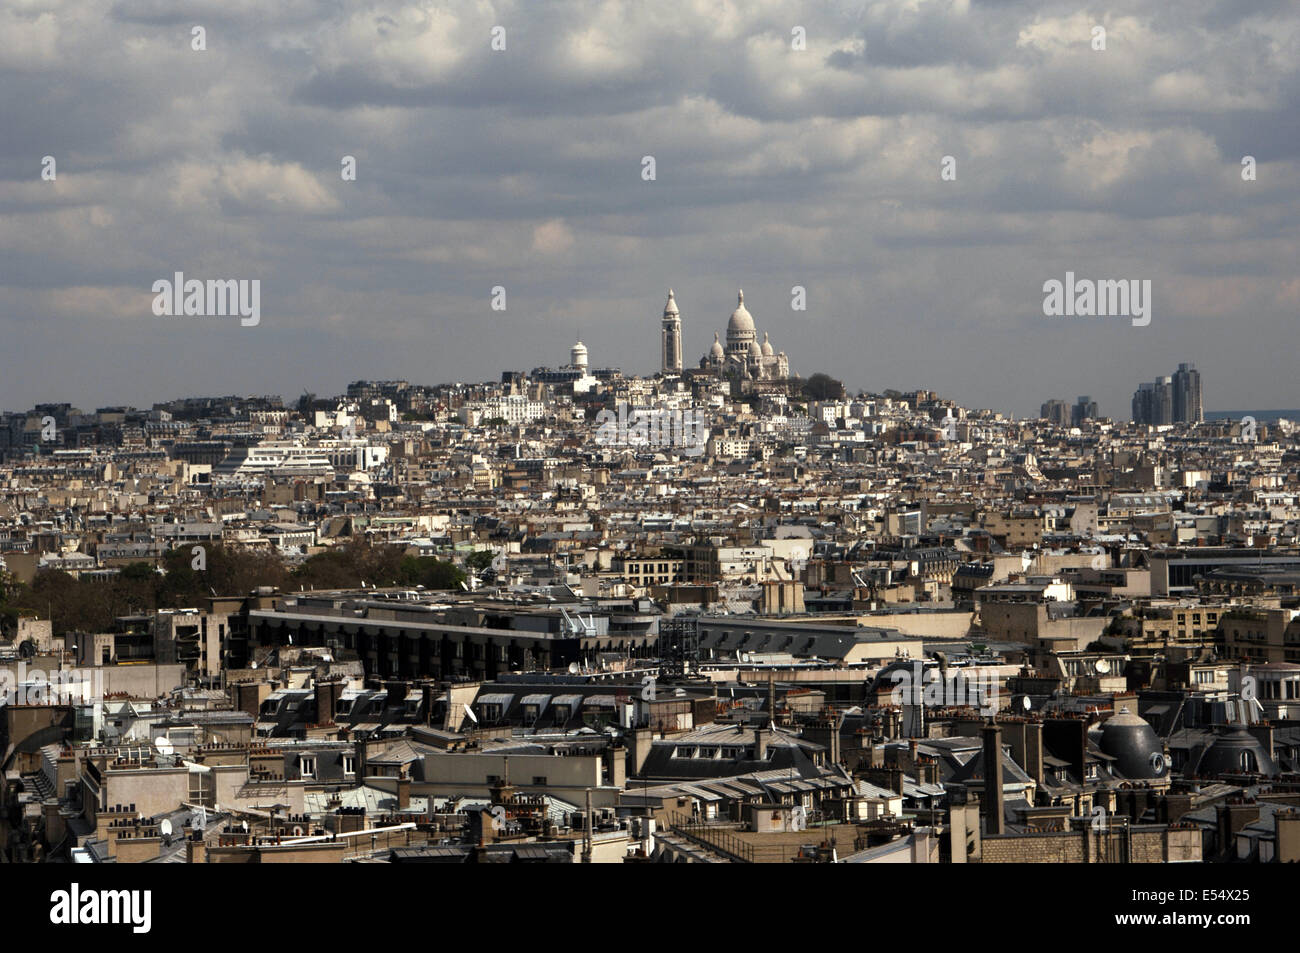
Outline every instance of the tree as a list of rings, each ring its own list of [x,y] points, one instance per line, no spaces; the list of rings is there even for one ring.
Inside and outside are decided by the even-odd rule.
[[[836,400],[844,397],[845,391],[842,382],[822,373],[815,373],[804,383],[803,392],[810,400]]]
[[[466,566],[476,571],[481,572],[489,567],[495,558],[495,554],[490,550],[478,550],[469,554],[465,559]]]
[[[439,560],[434,557],[424,557],[407,556],[401,561],[401,579],[405,585],[421,585],[430,590],[445,590],[459,588],[461,583],[465,581],[465,573],[450,562]]]

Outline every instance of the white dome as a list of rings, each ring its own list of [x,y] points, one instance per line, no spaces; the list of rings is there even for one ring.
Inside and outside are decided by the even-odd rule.
[[[750,341],[749,354],[750,358],[756,360],[761,359],[762,355],[762,350],[757,341]]]
[[[720,359],[724,357],[724,350],[720,342],[717,331],[715,333],[714,341],[711,347],[710,352],[713,357]]]
[[[765,331],[763,341],[761,347],[761,352],[764,357],[774,357],[774,351],[769,339],[768,333]]]
[[[679,311],[676,303],[673,290],[670,289],[667,302],[664,309],[664,316],[674,315],[678,315]]]
[[[588,349],[580,340],[571,347],[571,366],[585,368],[588,364]]]
[[[755,332],[756,328],[752,317],[744,305],[743,289],[738,294],[738,305],[729,318],[728,332]]]

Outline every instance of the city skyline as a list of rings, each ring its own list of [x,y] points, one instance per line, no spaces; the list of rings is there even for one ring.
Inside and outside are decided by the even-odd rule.
[[[868,5],[827,11],[817,4],[676,4],[652,11],[594,2],[545,7],[374,4],[348,12],[317,8],[113,6],[103,18],[54,1],[1,13],[11,44],[0,51],[7,135],[0,149],[0,407],[56,400],[137,404],[160,394],[331,391],[358,377],[487,380],[578,333],[603,363],[651,374],[664,290],[675,288],[684,313],[683,358],[703,353],[741,286],[757,322],[781,339],[800,374],[830,373],[852,390],[933,388],[964,404],[1028,416],[1049,396],[1091,393],[1108,416],[1123,417],[1134,382],[1180,360],[1216,369],[1211,408],[1300,406],[1287,357],[1300,304],[1296,113],[1300,84],[1292,49],[1300,21],[1286,4],[1134,4],[1097,20],[1070,3]],[[261,321],[157,315],[150,308],[154,283],[179,271],[198,278],[261,281]],[[1118,317],[1044,316],[1044,283],[1067,277],[1150,282],[1149,326]],[[791,310],[794,288],[804,288],[806,311]],[[496,287],[509,296],[505,311],[491,310]]]

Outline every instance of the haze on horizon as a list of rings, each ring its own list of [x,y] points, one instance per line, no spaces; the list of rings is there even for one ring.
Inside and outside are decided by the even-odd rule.
[[[1300,7],[1282,0],[1142,0],[1100,10],[1080,3],[949,0],[828,4],[817,2],[309,2],[135,0],[92,10],[74,0],[11,0],[0,5],[0,409],[21,410],[43,401],[142,405],[193,394],[341,392],[349,380],[403,378],[419,383],[498,379],[502,370],[562,364],[576,335],[589,346],[592,364],[648,375],[658,370],[660,315],[670,286],[682,311],[687,365],[698,362],[744,289],[747,307],[802,377],[826,371],[852,390],[931,389],[964,405],[1033,416],[1045,399],[1093,395],[1103,415],[1127,419],[1133,388],[1190,360],[1202,371],[1206,410],[1300,407],[1300,377],[1293,368],[1299,300]],[[261,279],[261,324],[243,328],[236,317],[155,317],[151,284],[178,271],[197,278]],[[1152,280],[1153,321],[1043,316],[1043,283],[1070,271],[1081,277]],[[807,289],[807,312],[790,310],[794,285]],[[506,287],[507,311],[490,310],[493,286]],[[356,182],[340,177],[343,156],[357,157]],[[956,158],[956,181],[940,181],[943,156]],[[1257,181],[1242,181],[1241,158],[1256,158]],[[190,49],[194,25],[205,27],[206,51]],[[57,179],[41,180],[44,156],[56,157]],[[1106,50],[1092,50],[1091,29],[1106,27]],[[492,27],[505,27],[506,50],[491,49]],[[655,157],[655,181],[641,179],[645,155]],[[793,28],[806,31],[806,50],[791,49]]]

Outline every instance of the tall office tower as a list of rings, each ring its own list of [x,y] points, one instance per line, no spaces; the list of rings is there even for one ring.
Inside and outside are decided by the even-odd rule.
[[[1173,377],[1173,417],[1176,422],[1187,423],[1201,423],[1204,419],[1201,392],[1201,384],[1200,375],[1193,364],[1181,363]]]
[[[679,375],[683,368],[681,319],[673,292],[670,288],[662,319],[662,353],[661,370],[664,375]]]
[[[1040,417],[1046,420],[1054,426],[1064,427],[1069,425],[1069,408],[1062,399],[1051,399],[1041,405]]]
[[[1165,376],[1157,379],[1154,383],[1155,394],[1153,404],[1152,424],[1160,425],[1169,425],[1175,423],[1174,412],[1174,393],[1173,380],[1171,376]]]
[[[1074,426],[1080,426],[1084,421],[1095,419],[1098,415],[1097,403],[1088,395],[1082,395],[1077,398],[1077,402],[1071,410],[1071,421]]]
[[[1153,417],[1154,393],[1155,387],[1153,383],[1146,382],[1140,384],[1132,399],[1132,419],[1135,424],[1150,424],[1154,422]]]

